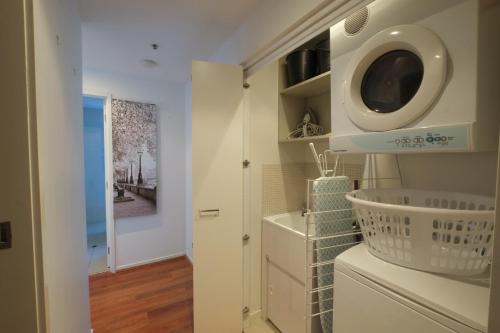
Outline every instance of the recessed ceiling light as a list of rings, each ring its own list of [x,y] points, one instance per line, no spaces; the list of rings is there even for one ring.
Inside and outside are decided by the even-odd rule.
[[[160,64],[156,61],[151,59],[142,59],[141,61],[144,67],[148,68],[152,68],[160,66],[158,65]]]

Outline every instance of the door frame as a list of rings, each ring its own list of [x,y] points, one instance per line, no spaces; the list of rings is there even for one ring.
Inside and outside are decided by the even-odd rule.
[[[251,305],[252,281],[251,275],[252,245],[253,240],[251,239],[242,243],[243,248],[242,252],[243,280],[243,307],[250,311],[243,314],[243,329],[249,328],[252,324],[252,319],[255,314],[251,312]],[[247,235],[251,237],[252,233],[251,220],[251,203],[252,165],[242,168],[243,176],[243,194],[242,229],[243,235]],[[243,88],[242,106],[243,110],[243,146],[242,148],[244,161],[252,161],[251,150],[251,129],[250,108],[248,99],[250,86],[244,83]]]
[[[107,258],[107,265],[110,273],[116,273],[116,244],[115,225],[113,209],[113,155],[112,136],[111,105],[112,95],[109,93],[98,92],[83,90],[82,98],[85,96],[103,99],[104,101],[103,119],[104,123],[104,143],[105,189],[106,221]]]

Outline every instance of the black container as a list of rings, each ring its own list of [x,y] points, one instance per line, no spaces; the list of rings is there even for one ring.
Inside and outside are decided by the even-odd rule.
[[[316,46],[317,60],[317,64],[318,74],[320,74],[326,72],[330,70],[330,43],[329,39],[324,39],[317,43]]]
[[[301,49],[303,50],[298,50],[288,55],[286,59],[289,86],[292,86],[313,77],[317,74],[317,56],[316,51],[309,49]]]

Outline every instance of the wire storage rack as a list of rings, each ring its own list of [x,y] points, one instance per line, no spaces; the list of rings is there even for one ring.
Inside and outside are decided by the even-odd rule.
[[[363,236],[350,202],[345,195],[360,188],[382,188],[399,187],[403,184],[397,155],[383,164],[379,164],[376,155],[367,154],[362,177],[352,180],[346,175],[351,173],[345,167],[344,159],[337,155],[332,170],[328,168],[328,156],[334,156],[329,149],[318,155],[313,143],[309,144],[317,168],[321,177],[307,182],[307,203],[305,243],[306,250],[305,261],[305,298],[306,310],[305,319],[307,333],[329,333],[333,332],[334,310],[334,261],[338,255],[363,241]],[[380,173],[379,167],[385,170],[389,166],[392,171],[383,177]]]
[[[346,176],[336,176],[334,177],[323,177],[313,180],[308,180],[308,184],[306,224],[306,261],[305,266],[306,296],[306,333],[332,332],[334,287],[334,260],[339,254],[353,246],[362,242],[362,235],[353,212],[350,202],[344,196],[358,186]]]

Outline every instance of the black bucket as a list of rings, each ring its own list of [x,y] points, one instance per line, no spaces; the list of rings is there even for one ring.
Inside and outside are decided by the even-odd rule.
[[[316,44],[317,62],[318,74],[320,74],[326,72],[330,70],[330,43],[329,39],[326,39],[322,40]]]
[[[288,55],[286,59],[289,86],[292,86],[313,77],[317,74],[317,56],[315,50],[305,49],[301,49],[303,50],[298,50]]]

